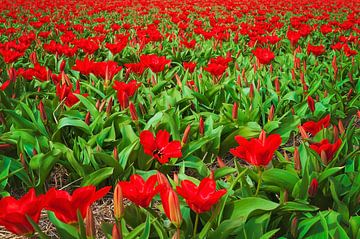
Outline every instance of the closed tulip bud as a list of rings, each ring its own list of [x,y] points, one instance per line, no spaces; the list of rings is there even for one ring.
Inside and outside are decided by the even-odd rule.
[[[180,208],[178,197],[173,189],[169,189],[168,195],[169,213],[170,213],[169,218],[172,223],[179,229],[182,221],[182,217],[181,213]]]
[[[303,62],[303,68],[305,72],[307,68],[307,64],[305,59]]]
[[[118,161],[118,151],[116,146],[114,146],[113,152],[113,156],[116,161]]]
[[[130,101],[129,108],[130,114],[133,121],[138,121],[137,111],[136,110],[135,105],[131,102]]]
[[[290,230],[291,234],[294,238],[297,238],[297,229],[298,221],[297,217],[294,217],[291,222],[291,226]]]
[[[217,156],[217,162],[220,168],[226,167],[226,165],[220,156]]]
[[[116,224],[114,224],[112,230],[112,239],[122,239],[122,235],[120,233],[118,228]]]
[[[313,178],[308,189],[308,193],[309,197],[315,197],[318,191],[318,183],[317,179],[314,178],[314,180]]]
[[[36,52],[32,52],[29,57],[30,62],[35,65],[36,63],[37,65],[37,57]]]
[[[288,154],[287,154],[285,150],[283,154],[284,154],[284,157],[286,161],[290,161]]]
[[[257,82],[257,91],[260,91],[261,83],[261,81],[259,79]]]
[[[299,130],[300,133],[303,139],[308,139],[309,137],[307,133],[303,127],[302,126],[298,126]]]
[[[299,170],[297,171],[301,170],[301,166],[300,155],[297,147],[295,147],[294,152],[294,162],[295,170]]]
[[[292,115],[295,115],[295,111],[294,108],[291,108],[291,111]]]
[[[179,181],[178,174],[174,172],[173,176],[173,180],[175,184],[175,185],[179,185]]]
[[[111,96],[110,99],[108,103],[106,109],[106,113],[108,117],[111,113],[112,108],[113,104],[113,99]]]
[[[178,74],[175,74],[175,78],[178,86],[181,88],[182,87],[182,83],[180,78]]]
[[[64,60],[63,59],[60,65],[60,70],[61,72],[64,71],[66,65],[66,61]]]
[[[279,94],[281,93],[280,87],[280,83],[278,78],[276,78],[274,82],[275,86],[276,93]]]
[[[171,186],[166,176],[160,172],[158,170],[157,175],[157,181],[159,185],[165,185],[166,188],[171,188]]]
[[[91,239],[95,238],[96,235],[95,224],[91,207],[88,207],[88,209],[86,213],[86,221],[85,225],[86,237],[87,239]]]
[[[338,126],[340,133],[340,134],[344,134],[345,132],[345,130],[342,122],[339,118],[338,125]]]
[[[42,118],[43,122],[47,122],[47,117],[44,107],[43,102],[40,100],[38,107],[38,108],[40,112],[41,120]]]
[[[350,100],[351,96],[353,92],[353,88],[349,88],[351,89],[349,90],[347,96],[347,100]]]
[[[16,82],[16,72],[15,68],[11,67],[8,71],[7,69],[8,76],[10,81],[12,82]]]
[[[238,104],[235,102],[234,102],[232,110],[232,117],[235,121],[238,117]]]
[[[314,112],[315,110],[315,104],[314,99],[310,96],[308,96],[307,99],[307,103],[309,108],[311,112]]]
[[[114,205],[114,216],[117,221],[118,221],[123,217],[124,213],[123,196],[122,189],[120,185],[121,184],[117,184],[114,191],[114,197],[113,195]]]
[[[204,122],[202,117],[200,115],[199,124],[199,132],[201,136],[204,135]]]
[[[353,77],[351,72],[348,72],[348,76],[351,83],[354,83]]]
[[[103,108],[104,109],[106,102],[107,101],[103,100],[100,105],[99,108],[99,112],[102,112]]]
[[[292,80],[295,81],[296,79],[296,77],[294,69],[291,70]]]
[[[97,110],[99,110],[100,104],[100,100],[98,99],[95,106]]]
[[[89,113],[88,111],[85,117],[85,120],[84,120],[87,125],[91,124],[90,123],[91,117],[90,111]]]
[[[271,105],[270,109],[269,110],[268,121],[272,121],[274,116],[274,112],[275,110],[274,105]]]
[[[25,170],[27,170],[27,166],[23,153],[20,153],[19,158],[20,156],[20,161]]]
[[[252,100],[254,96],[254,86],[252,82],[250,85],[249,98]]]
[[[32,151],[33,156],[36,155],[37,155],[37,151],[34,147]]]
[[[325,99],[328,95],[328,93],[326,89],[324,92],[324,97]]]
[[[322,162],[325,164],[323,165],[327,165],[328,163],[328,159],[325,151],[323,149],[320,154]]]
[[[184,132],[182,139],[182,144],[185,144],[187,141],[190,133],[191,127],[191,126],[192,125],[188,124]]]
[[[272,75],[273,72],[273,66],[274,65],[270,64],[270,69],[269,70]]]

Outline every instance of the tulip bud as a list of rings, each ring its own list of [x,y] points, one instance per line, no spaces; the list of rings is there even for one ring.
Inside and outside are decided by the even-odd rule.
[[[86,226],[85,224],[86,237],[87,239],[91,239],[95,238],[96,234],[95,224],[91,207],[88,207],[88,209],[86,213]]]
[[[220,156],[217,156],[217,162],[220,168],[226,167],[226,165]]]
[[[99,108],[99,112],[103,112],[102,111],[105,106],[106,102],[107,101],[103,100],[100,105]]]
[[[33,65],[37,64],[37,59],[36,52],[35,51],[31,53],[29,57],[30,61]]]
[[[338,78],[337,77],[338,70],[336,58],[336,56],[335,54],[332,61],[332,65],[334,73],[334,79]]]
[[[114,191],[114,197],[113,195],[114,205],[114,216],[117,221],[118,221],[123,217],[124,213],[123,196],[122,189],[120,185],[121,184],[117,184]]]
[[[178,174],[174,172],[173,177],[173,178],[175,185],[180,185],[179,181]]]
[[[302,126],[298,126],[299,130],[300,133],[303,139],[308,139],[309,137],[305,130]]]
[[[166,176],[160,172],[158,170],[157,175],[157,180],[159,185],[165,185],[167,189],[168,188],[171,188],[171,186]]]
[[[178,74],[175,74],[176,82],[177,80],[177,85],[181,88],[182,87],[182,83],[180,78]]]
[[[285,150],[284,151],[283,155],[284,153],[284,157],[286,161],[290,161],[289,157]]]
[[[324,150],[322,150],[320,155],[321,157],[321,159],[325,166],[326,165],[328,164],[328,161],[326,153]]]
[[[37,155],[37,151],[34,147],[32,151],[33,156],[36,155]]]
[[[66,60],[62,60],[62,61],[60,65],[60,70],[61,72],[64,71],[66,64]]]
[[[294,217],[291,222],[291,226],[290,230],[291,234],[294,238],[297,238],[297,227],[298,221],[297,217]]]
[[[317,193],[318,189],[318,182],[316,178],[312,179],[312,180],[308,189],[308,193],[309,197],[315,197]]]
[[[109,116],[111,113],[112,108],[113,104],[113,99],[111,96],[110,99],[106,108],[106,114]]]
[[[136,110],[135,105],[131,102],[130,101],[129,108],[130,114],[133,121],[138,121],[137,111]]]
[[[204,122],[202,117],[200,115],[199,124],[199,132],[201,136],[204,135]]]
[[[20,153],[19,158],[20,156],[20,161],[25,170],[27,171],[27,166],[23,153]]]
[[[276,78],[274,82],[275,86],[276,93],[279,94],[281,93],[280,87],[280,83],[278,78]]]
[[[296,79],[296,77],[294,69],[291,70],[292,80],[295,81]]]
[[[118,161],[118,151],[116,146],[114,146],[113,152],[113,156],[116,161]]]
[[[90,124],[91,116],[90,112],[87,112],[87,113],[85,117],[85,122],[88,126]]]
[[[339,118],[338,125],[338,126],[340,133],[340,134],[344,134],[345,132],[345,130],[342,122]]]
[[[169,218],[172,223],[179,229],[182,221],[182,217],[179,204],[178,197],[173,189],[169,189],[168,200],[170,217]]]
[[[232,110],[232,117],[235,121],[238,117],[238,104],[235,102],[234,102]]]
[[[43,102],[40,100],[38,107],[38,108],[40,112],[41,119],[45,122],[47,121],[47,117],[44,107]]]
[[[265,146],[266,134],[266,133],[263,129],[259,135],[259,139]]]
[[[11,67],[8,71],[7,69],[8,76],[10,81],[12,82],[16,82],[16,72],[15,68]]]
[[[334,142],[336,142],[338,140],[339,136],[339,132],[338,128],[334,125],[333,128]]]
[[[354,84],[354,82],[353,77],[351,72],[348,72],[348,76],[351,83]]]
[[[307,103],[309,108],[311,112],[314,112],[315,110],[315,104],[314,99],[310,96],[308,96],[307,99]]]
[[[188,124],[184,132],[182,140],[182,144],[185,144],[186,143],[190,133],[191,127],[191,126],[192,125]]]
[[[301,166],[300,155],[297,147],[295,147],[294,150],[294,156],[293,154],[294,158],[295,170],[301,170]]]
[[[113,225],[112,234],[112,239],[122,239],[122,235],[120,233],[118,228],[116,224]]]
[[[350,100],[350,98],[353,92],[353,88],[350,88],[347,95],[347,100]]]
[[[100,102],[100,100],[98,99],[95,106],[97,110],[99,110]]]
[[[251,82],[250,86],[249,97],[251,100],[252,100],[254,96],[254,86]]]
[[[269,112],[268,119],[268,121],[272,121],[274,116],[274,112],[275,110],[274,105],[271,105]]]

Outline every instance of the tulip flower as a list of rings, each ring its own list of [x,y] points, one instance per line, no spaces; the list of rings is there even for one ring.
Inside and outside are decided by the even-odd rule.
[[[108,193],[111,187],[105,187],[97,191],[95,186],[87,186],[76,189],[71,195],[67,192],[63,190],[59,190],[52,188],[46,193],[45,198],[46,196],[45,209],[54,212],[57,218],[62,221],[69,224],[77,223],[78,219],[77,212],[80,211],[82,217],[85,218],[88,209],[94,202],[103,197]]]
[[[15,234],[20,235],[30,235],[34,233],[34,229],[27,219],[26,215],[31,218],[35,223],[39,222],[41,211],[43,207],[43,201],[44,197],[42,196],[37,197],[34,189],[30,189],[29,192],[19,199],[18,200],[10,196],[4,198],[0,200],[0,225],[5,227],[9,231]]]
[[[301,126],[305,132],[309,132],[312,136],[314,136],[320,131],[324,128],[325,128],[329,127],[330,123],[330,115],[327,115],[322,119],[317,122],[311,121],[309,121],[305,123]]]
[[[280,135],[276,134],[270,135],[266,138],[265,131],[262,131],[259,138],[253,138],[249,141],[241,136],[235,136],[235,140],[238,142],[239,146],[230,150],[231,154],[244,160],[250,164],[256,166],[267,166],[271,160],[275,151],[279,147],[281,143],[281,139]]]
[[[311,112],[314,112],[315,110],[315,104],[314,99],[310,96],[308,96],[307,101],[308,106]]]
[[[115,80],[113,87],[117,92],[117,97],[119,102],[122,109],[125,109],[129,104],[129,98],[133,96],[138,88],[140,87],[141,83],[138,83],[134,80],[132,80],[128,83],[116,81]]]
[[[154,175],[150,176],[145,182],[144,179],[139,175],[135,174],[130,177],[130,182],[122,181],[118,183],[122,189],[123,197],[128,199],[138,206],[145,208],[149,207],[150,203],[153,198],[159,191],[161,187],[157,186],[156,188],[155,185],[157,182],[157,175]]]
[[[216,183],[214,179],[208,178],[204,178],[200,183],[198,187],[192,182],[188,180],[183,180],[180,187],[179,185],[176,189],[179,195],[183,197],[191,209],[198,214],[200,214],[209,211],[213,205],[217,203],[222,196],[227,193],[226,189],[223,189],[216,191]]]
[[[263,48],[257,48],[251,52],[254,54],[261,64],[269,64],[275,57],[274,53],[269,49]]]
[[[173,141],[169,142],[170,134],[165,130],[159,130],[155,137],[149,130],[143,130],[140,135],[140,142],[144,149],[145,154],[147,154],[155,158],[162,164],[168,163],[169,158],[178,158],[182,156],[181,147],[181,141]]]
[[[330,143],[328,139],[325,139],[321,141],[322,142],[312,144],[311,143],[310,148],[317,152],[321,157],[325,165],[326,164],[327,164],[332,160],[333,156],[340,147],[342,143],[341,139],[339,139],[333,144]]]

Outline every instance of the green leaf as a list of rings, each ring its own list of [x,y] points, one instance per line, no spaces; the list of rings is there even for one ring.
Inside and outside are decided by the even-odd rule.
[[[150,234],[150,227],[151,225],[150,220],[150,216],[148,215],[145,223],[145,227],[143,232],[140,236],[139,239],[148,239]]]
[[[269,185],[275,185],[280,187],[281,188],[289,190],[291,192],[293,188],[299,179],[299,178],[295,172],[284,170],[283,169],[271,168],[273,169],[265,170],[262,175],[263,182]]]
[[[107,178],[111,176],[113,173],[114,168],[110,167],[106,167],[98,170],[84,177],[81,186],[93,185],[96,186],[98,185]]]
[[[245,221],[249,216],[250,214],[256,211],[271,211],[279,207],[279,204],[268,200],[256,197],[249,197],[243,199],[237,200],[227,204],[224,210],[224,218],[234,219],[235,218],[245,218]]]
[[[60,119],[58,124],[57,129],[54,135],[62,128],[68,126],[74,127],[78,128],[84,132],[90,135],[91,133],[90,127],[83,121],[79,119],[69,118],[70,117],[65,117]]]
[[[76,94],[76,96],[90,113],[93,118],[97,118],[99,114],[99,111],[98,111],[93,103],[91,103],[89,99],[80,94]]]

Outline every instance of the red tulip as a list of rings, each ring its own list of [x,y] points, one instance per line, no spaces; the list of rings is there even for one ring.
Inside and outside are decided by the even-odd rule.
[[[275,151],[280,145],[282,140],[280,135],[276,134],[270,135],[266,138],[265,131],[262,131],[259,138],[253,138],[249,141],[241,136],[235,136],[235,140],[238,142],[239,146],[230,150],[230,151],[234,156],[238,157],[255,166],[266,166],[271,160]]]
[[[305,131],[311,133],[312,136],[314,136],[320,131],[324,128],[325,128],[329,127],[330,123],[330,115],[327,115],[322,119],[317,122],[311,121],[309,121],[303,124],[302,127]]]
[[[116,81],[114,81],[113,89],[114,88],[117,92],[117,97],[119,102],[122,109],[126,108],[129,104],[129,98],[133,96],[138,88],[140,87],[141,83],[137,83],[137,81],[136,80],[132,80],[128,83]]]
[[[153,198],[159,191],[161,187],[157,186],[156,188],[155,185],[157,182],[157,175],[153,175],[149,177],[146,182],[141,176],[135,174],[130,177],[130,182],[122,181],[118,183],[122,189],[123,197],[128,199],[138,206],[145,208],[149,207],[150,203]]]
[[[269,49],[263,48],[257,48],[251,52],[254,54],[261,64],[269,64],[275,57],[274,53]]]
[[[191,73],[193,73],[195,69],[196,65],[196,63],[194,62],[183,62],[183,66],[185,70],[187,70]]]
[[[95,186],[86,186],[77,189],[70,195],[67,191],[59,190],[52,188],[46,193],[46,198],[45,209],[49,210],[54,212],[57,218],[62,221],[69,224],[75,223],[78,221],[77,214],[78,209],[84,219],[88,209],[94,202],[103,197],[108,193],[111,187],[109,186],[103,188],[97,191]]]
[[[67,86],[66,84],[62,84],[61,86],[60,82],[56,87],[56,95],[59,97],[60,101],[65,100],[65,105],[69,107],[71,107],[79,101],[75,94],[80,94],[80,87],[79,82],[77,82],[75,91],[73,91],[72,86]],[[86,97],[89,94],[81,94]]]
[[[43,201],[44,197],[42,196],[37,197],[34,189],[30,189],[28,193],[18,200],[10,196],[4,198],[0,200],[0,225],[5,227],[9,231],[15,234],[20,235],[30,235],[34,233],[34,229],[28,221],[26,215],[30,217],[35,223],[39,223],[40,214],[43,207]]]
[[[332,160],[333,156],[340,147],[342,143],[341,139],[339,139],[333,144],[330,143],[328,139],[324,139],[319,143],[315,143],[310,145],[310,148],[317,152],[322,158],[322,159],[324,163],[325,164],[329,163]]]
[[[170,134],[165,130],[159,130],[155,138],[153,134],[148,130],[143,130],[140,135],[140,143],[142,144],[145,153],[152,156],[158,160],[162,164],[169,162],[169,158],[177,158],[182,157],[181,146],[181,141],[173,141],[169,142]]]
[[[319,56],[325,53],[325,46],[321,45],[317,46],[309,44],[308,43],[307,52],[308,54],[312,53],[313,54],[316,56]]]
[[[184,198],[186,202],[193,211],[199,214],[209,211],[213,205],[217,203],[222,196],[227,193],[226,189],[223,189],[216,191],[216,183],[214,179],[208,178],[204,178],[200,183],[198,187],[192,182],[188,180],[181,181],[181,186],[178,186],[176,189],[179,195],[180,195]]]

